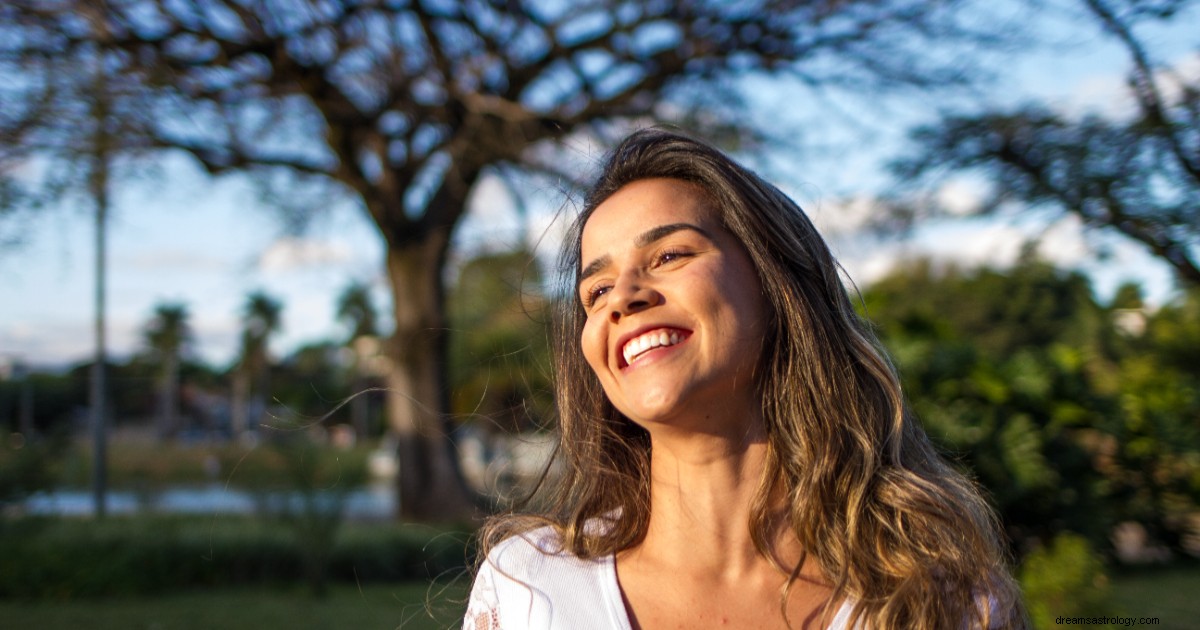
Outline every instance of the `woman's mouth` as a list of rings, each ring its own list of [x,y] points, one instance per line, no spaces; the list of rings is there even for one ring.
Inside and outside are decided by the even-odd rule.
[[[642,334],[626,342],[622,350],[622,356],[626,365],[631,365],[646,353],[656,348],[672,346],[686,339],[690,333],[676,329],[660,328]]]

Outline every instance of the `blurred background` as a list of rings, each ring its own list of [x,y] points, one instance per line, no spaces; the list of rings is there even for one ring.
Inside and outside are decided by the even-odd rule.
[[[562,295],[556,250],[606,149],[634,128],[666,123],[714,141],[798,200],[831,243],[861,306],[896,359],[908,397],[937,444],[984,487],[999,511],[1036,627],[1052,628],[1059,617],[1127,616],[1170,629],[1196,626],[1200,562],[1200,2],[1181,0],[855,0],[773,1],[447,0],[8,0],[0,8],[0,612],[4,627],[457,628],[470,580],[471,535],[481,516],[510,506],[532,488],[554,448],[547,308]]]

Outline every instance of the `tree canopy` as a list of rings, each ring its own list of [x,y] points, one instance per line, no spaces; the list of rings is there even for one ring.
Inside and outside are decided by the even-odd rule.
[[[1131,290],[1122,291],[1111,304],[1097,302],[1084,275],[1057,270],[1043,262],[1028,257],[1010,271],[939,269],[925,262],[899,270],[865,291],[865,308],[897,362],[907,396],[936,443],[974,473],[997,504],[1012,541],[1020,553],[1067,530],[1085,536],[1096,549],[1111,549],[1114,526],[1124,522],[1140,523],[1154,542],[1181,551],[1200,497],[1200,376],[1194,339],[1200,331],[1195,289],[1155,312],[1130,301]]]
[[[948,114],[939,121],[911,132],[917,150],[892,164],[898,180],[908,183],[925,183],[965,173],[981,176],[988,188],[979,210],[988,213],[1007,207],[1042,209],[1077,215],[1089,229],[1115,231],[1139,243],[1172,268],[1180,280],[1200,286],[1200,130],[1200,74],[1193,69],[1171,67],[1154,55],[1153,41],[1139,34],[1139,28],[1151,23],[1169,21],[1197,4],[1191,1],[1143,2],[1132,0],[1081,0],[1080,4],[1097,27],[1117,41],[1131,60],[1126,88],[1133,107],[1127,112],[1069,114],[1040,103],[1027,103],[1012,110]],[[912,201],[899,204],[904,211],[914,210]],[[926,202],[919,203],[927,211],[931,206]]]
[[[399,439],[401,512],[412,518],[460,518],[474,509],[457,473],[448,436],[447,327],[442,276],[452,231],[465,211],[468,194],[482,176],[520,168],[578,178],[580,174],[558,155],[554,143],[575,133],[604,137],[629,125],[665,120],[748,140],[772,133],[748,126],[734,80],[748,72],[788,74],[809,87],[832,86],[873,92],[905,85],[933,89],[968,82],[961,57],[936,53],[956,44],[994,44],[1005,32],[1002,24],[962,17],[967,0],[859,0],[819,2],[689,0],[685,1],[381,0],[13,0],[0,7],[0,27],[6,34],[0,60],[32,76],[46,67],[95,67],[121,89],[118,111],[126,113],[129,145],[187,152],[211,173],[250,173],[287,203],[300,220],[325,206],[330,191],[351,196],[374,221],[385,243],[395,328],[387,348],[388,424]],[[28,112],[38,107],[18,92],[8,94]]]

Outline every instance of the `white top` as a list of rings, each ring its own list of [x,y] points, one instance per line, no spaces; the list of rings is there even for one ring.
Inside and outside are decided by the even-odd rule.
[[[631,630],[617,578],[614,556],[591,560],[582,560],[560,549],[560,539],[551,527],[543,527],[503,541],[492,550],[478,572],[469,598],[463,630]],[[844,603],[828,630],[847,630],[850,611],[850,604]]]

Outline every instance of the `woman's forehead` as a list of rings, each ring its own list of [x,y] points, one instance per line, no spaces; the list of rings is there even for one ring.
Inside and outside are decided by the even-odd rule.
[[[641,235],[660,226],[676,224],[693,224],[710,233],[725,231],[703,188],[695,184],[681,180],[659,178],[634,181],[619,189],[597,206],[587,218],[581,230],[580,241],[581,258],[587,258],[590,253],[634,241]]]

